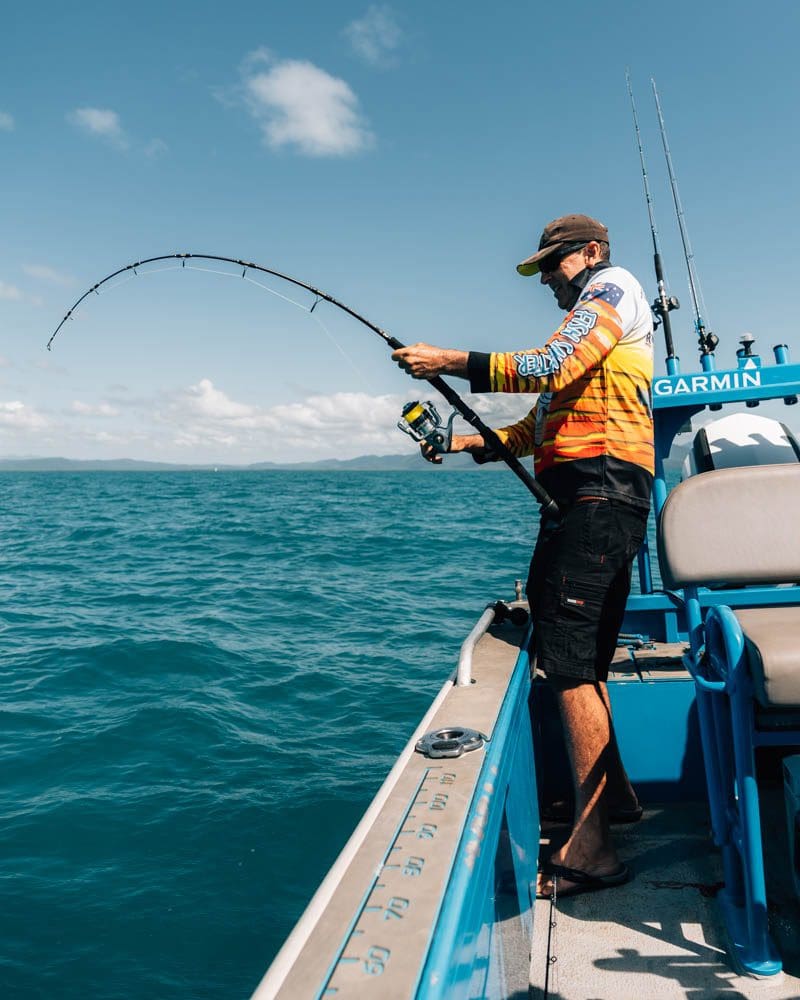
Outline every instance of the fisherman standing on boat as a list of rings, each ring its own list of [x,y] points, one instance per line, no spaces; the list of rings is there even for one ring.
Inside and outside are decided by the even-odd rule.
[[[543,518],[526,586],[533,617],[537,664],[554,688],[565,733],[575,791],[574,825],[570,837],[540,874],[539,895],[550,896],[557,875],[559,896],[620,885],[631,877],[628,868],[619,861],[609,833],[609,810],[636,818],[641,812],[618,752],[606,683],[630,588],[632,563],[645,535],[654,463],[651,387],[653,368],[653,323],[651,310],[640,284],[629,271],[610,263],[608,230],[601,222],[584,215],[567,215],[546,225],[537,251],[516,267],[523,276],[539,275],[568,316],[543,347],[508,353],[483,354],[416,344],[393,353],[401,368],[420,380],[448,374],[469,379],[473,392],[539,393],[536,405],[523,420],[495,432],[517,457],[533,454],[537,478],[561,509],[561,519]],[[480,435],[453,435],[450,452],[467,451],[479,462],[492,459]],[[442,457],[423,444],[424,457],[439,463]]]

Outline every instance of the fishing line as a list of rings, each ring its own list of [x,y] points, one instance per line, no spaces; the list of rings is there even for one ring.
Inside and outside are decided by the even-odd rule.
[[[245,277],[248,270],[258,271],[308,291],[315,296],[315,301],[307,310],[311,316],[321,300],[335,306],[374,332],[394,351],[405,349],[406,345],[344,303],[310,284],[276,270],[255,263],[220,255],[187,253],[173,253],[147,258],[121,267],[96,283],[80,296],[67,312],[52,334],[46,345],[49,351],[57,334],[85,299],[108,282],[128,272],[138,275],[138,269],[147,265],[167,261],[181,261],[181,267],[173,266],[142,272],[153,273],[157,270],[185,269],[189,260],[216,261],[235,265],[243,269],[241,277]],[[560,513],[557,504],[498,436],[440,375],[426,379],[481,436],[490,450],[509,467],[541,505],[543,513],[556,518]],[[266,286],[266,290],[282,298],[281,294]],[[220,272],[227,276],[234,277],[230,272]],[[191,269],[204,270],[192,264]],[[301,303],[293,302],[301,308],[305,308]]]
[[[654,253],[654,265],[658,295],[651,307],[655,315],[657,324],[659,320],[662,324],[667,352],[667,365],[669,370],[674,365],[675,353],[669,311],[679,307],[678,300],[668,294],[664,276],[654,212],[654,207],[649,185],[647,170],[631,80],[630,71],[626,69],[626,80],[631,106],[634,126],[640,161]]]
[[[241,275],[242,279],[263,289],[275,296],[311,314],[314,307],[315,303],[310,307],[291,298],[282,294],[269,286],[246,275]],[[197,270],[204,270],[200,268],[194,268]],[[219,274],[224,272],[215,272]]]
[[[163,272],[181,270],[181,268],[174,265],[147,270],[141,272],[133,270],[130,274],[111,285],[105,291],[106,293],[111,292],[137,278],[142,278],[151,276],[151,275]],[[97,286],[92,289],[94,294],[100,296]],[[69,318],[74,320],[74,317],[70,315]],[[49,343],[48,350],[50,350]],[[198,268],[197,270],[203,270]]]
[[[174,265],[156,268],[140,272],[134,270],[131,274],[112,285],[104,291],[109,292],[137,278],[142,278],[149,277],[157,273],[180,270],[182,269]],[[100,294],[97,289],[93,289],[96,295]]]
[[[314,310],[314,305],[308,310],[311,319],[317,323],[325,334],[349,364],[358,377],[363,388],[368,387],[370,383],[366,375],[358,366],[351,356],[341,347],[319,315]]]
[[[690,242],[683,208],[680,198],[663,115],[655,80],[651,78],[651,82],[671,189],[681,238],[688,275],[688,282],[693,308],[695,328],[697,334],[701,358],[713,353],[719,341],[715,334],[708,330],[704,317],[705,311],[705,304],[699,282],[694,255]]]
[[[354,371],[363,386],[368,385],[368,379],[364,373],[336,339],[324,322],[313,310],[320,300],[317,298],[311,306],[283,294],[262,282],[257,281],[246,274],[241,274],[214,268],[183,264],[182,266],[173,265],[151,268],[142,271],[134,270],[126,277],[107,288],[108,293],[138,277],[147,277],[161,272],[186,270],[244,280],[262,289],[276,297],[298,308],[312,317],[324,334]],[[95,290],[95,294],[99,295],[99,291]]]
[[[325,335],[348,363],[358,376],[362,386],[368,386],[367,376],[363,373],[354,360],[339,343],[326,325],[315,311],[320,299],[316,298],[310,307],[289,297],[245,274],[241,274],[242,279],[299,308],[310,316],[319,326]],[[209,269],[193,267],[197,271],[207,270],[211,273],[229,274],[227,272],[213,271]]]

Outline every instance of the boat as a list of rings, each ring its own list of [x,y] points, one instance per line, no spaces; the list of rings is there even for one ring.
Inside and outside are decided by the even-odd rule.
[[[658,294],[651,308],[666,344],[666,372],[652,381],[655,461],[653,504],[656,546],[647,537],[637,557],[638,584],[630,594],[608,683],[617,741],[644,815],[615,831],[615,845],[635,878],[607,892],[536,900],[537,868],[569,834],[570,775],[555,701],[535,662],[533,631],[518,580],[511,600],[491,600],[461,648],[457,665],[404,749],[366,813],[253,994],[253,1000],[347,998],[606,1000],[737,997],[800,998],[800,531],[800,444],[784,422],[752,412],[763,403],[798,404],[800,369],[780,342],[762,359],[751,334],[743,335],[731,366],[717,369],[718,338],[709,330],[655,82],[652,87],[684,252],[700,356],[698,370],[683,374],[673,341],[669,313],[679,305],[667,292],[630,75],[626,73],[650,223]],[[678,484],[667,475],[673,445],[684,434],[693,434]],[[411,424],[430,415],[411,402],[402,415]]]
[[[800,537],[794,521],[800,497],[800,446],[784,424],[752,412],[768,399],[794,404],[800,395],[800,369],[780,343],[765,360],[745,336],[731,367],[717,369],[713,352],[702,353],[700,370],[681,374],[677,357],[653,384],[656,456],[653,501],[658,530],[656,551],[644,543],[608,685],[621,753],[645,811],[638,824],[615,828],[615,843],[636,877],[612,891],[552,901],[534,899],[537,864],[569,830],[549,808],[570,795],[565,750],[548,686],[536,673],[531,631],[519,580],[512,598],[490,602],[461,648],[459,659],[353,834],[255,991],[253,998],[541,998],[800,997]],[[691,420],[744,403],[743,411],[695,427],[682,483],[670,487],[667,462],[677,436],[691,431]]]

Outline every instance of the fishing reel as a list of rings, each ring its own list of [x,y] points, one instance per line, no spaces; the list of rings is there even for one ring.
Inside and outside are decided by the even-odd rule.
[[[413,401],[406,404],[403,408],[401,417],[397,425],[399,429],[406,433],[419,443],[425,442],[436,452],[442,454],[448,452],[452,438],[452,425],[457,412],[454,410],[445,424],[432,401]]]
[[[660,298],[656,297],[651,305],[651,310],[653,314],[654,322],[654,327],[658,328],[661,324],[664,318],[665,308],[667,313],[680,308],[680,301],[674,296],[666,297],[665,304]]]

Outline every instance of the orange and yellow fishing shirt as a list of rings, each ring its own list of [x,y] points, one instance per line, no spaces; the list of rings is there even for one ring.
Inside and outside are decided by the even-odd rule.
[[[537,478],[558,503],[570,503],[581,494],[615,497],[638,506],[648,507],[654,467],[651,387],[653,372],[653,323],[651,309],[636,278],[622,267],[609,265],[593,271],[574,308],[543,347],[518,352],[469,355],[469,374],[472,391],[485,392],[540,393],[535,407],[520,421],[496,432],[516,456],[533,455]]]

